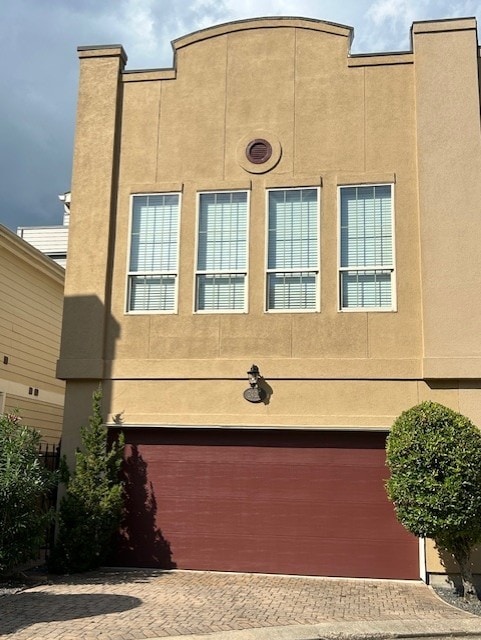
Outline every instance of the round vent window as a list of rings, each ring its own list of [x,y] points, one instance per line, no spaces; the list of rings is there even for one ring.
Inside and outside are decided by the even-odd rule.
[[[282,150],[280,142],[276,134],[269,130],[259,129],[254,129],[247,132],[238,140],[235,153],[237,163],[247,172],[251,174],[263,174],[272,170],[280,161],[282,154]]]
[[[246,151],[246,156],[249,161],[254,164],[262,164],[268,161],[271,157],[272,153],[272,149],[271,145],[267,140],[263,139],[255,139],[250,142],[247,146]]]

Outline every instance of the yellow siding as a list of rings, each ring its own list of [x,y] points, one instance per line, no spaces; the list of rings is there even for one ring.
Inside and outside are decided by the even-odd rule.
[[[19,409],[23,422],[41,430],[44,440],[57,443],[60,437],[63,409],[64,383],[55,377],[56,367],[59,352],[63,299],[63,270],[24,241],[0,225],[0,390],[7,411]]]
[[[57,445],[60,441],[64,407],[52,404],[38,402],[25,398],[8,395],[5,404],[5,413],[17,411],[21,417],[21,421],[23,425],[33,426],[41,432],[42,436],[42,441]]]

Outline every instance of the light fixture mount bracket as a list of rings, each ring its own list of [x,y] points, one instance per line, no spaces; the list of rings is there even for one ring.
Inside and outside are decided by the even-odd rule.
[[[264,389],[257,387],[251,387],[245,390],[243,394],[244,398],[248,401],[252,403],[258,403],[263,402],[266,396]]]
[[[259,386],[259,380],[261,376],[259,369],[257,365],[253,364],[247,374],[250,387],[244,391],[243,395],[246,400],[252,403],[258,403],[263,402],[266,397],[266,393],[264,389]]]

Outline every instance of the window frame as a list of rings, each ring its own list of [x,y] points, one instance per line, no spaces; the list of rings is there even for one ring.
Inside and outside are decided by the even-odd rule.
[[[249,278],[250,220],[250,213],[251,193],[250,189],[240,188],[235,188],[231,189],[210,189],[198,191],[196,195],[195,243],[194,253],[193,276],[193,308],[194,314],[208,315],[211,314],[244,314],[248,313],[249,303]],[[245,270],[241,270],[231,269],[227,271],[200,270],[197,268],[199,255],[199,239],[200,209],[201,195],[226,194],[231,194],[234,193],[246,193],[246,243]],[[244,305],[242,309],[198,309],[198,275],[222,275],[223,273],[244,275]]]
[[[319,313],[321,310],[321,297],[320,293],[321,289],[321,186],[315,186],[273,187],[266,189],[265,200],[265,267],[264,280],[264,312],[269,314],[302,313]],[[317,235],[316,250],[317,266],[315,269],[311,268],[273,269],[269,267],[269,194],[272,192],[303,191],[301,190],[315,190],[317,195]],[[273,309],[269,308],[269,275],[273,273],[305,273],[310,272],[314,273],[316,277],[315,290],[315,304],[313,308],[297,309],[281,308],[283,309]]]
[[[395,204],[395,182],[377,182],[375,183],[366,183],[346,184],[338,185],[337,208],[337,278],[338,300],[338,312],[345,313],[357,313],[361,312],[368,313],[391,313],[397,311],[396,261]],[[382,187],[389,186],[391,191],[391,225],[392,233],[391,237],[392,265],[385,265],[346,267],[341,266],[342,241],[341,218],[341,193],[343,189],[371,187]],[[348,271],[389,271],[391,276],[391,303],[390,307],[369,306],[343,307],[342,280],[341,274]]]
[[[182,218],[182,192],[176,191],[163,191],[159,192],[143,192],[130,194],[129,209],[128,244],[126,272],[125,301],[124,309],[124,313],[128,315],[174,315],[178,313],[179,268],[180,260],[180,234]],[[171,196],[174,195],[178,197],[178,221],[176,237],[177,256],[175,271],[133,271],[130,269],[132,246],[132,230],[133,224],[134,202],[135,198],[149,196]],[[174,304],[173,309],[166,310],[160,309],[130,310],[131,294],[131,281],[133,276],[174,276],[175,283],[174,290]]]

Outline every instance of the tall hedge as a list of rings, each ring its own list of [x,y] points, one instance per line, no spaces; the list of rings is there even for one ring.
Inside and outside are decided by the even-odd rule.
[[[52,510],[47,508],[47,497],[55,482],[55,476],[44,465],[39,458],[40,433],[33,428],[21,424],[20,417],[16,414],[2,414],[0,418],[0,574],[9,575],[18,567],[30,560],[36,559],[40,548],[45,539],[47,527],[53,516]]]
[[[473,546],[481,540],[481,432],[468,418],[442,405],[432,402],[424,402],[403,413],[395,420],[387,441],[387,463],[392,474],[387,483],[387,492],[394,505],[398,519],[415,536],[432,538],[438,547],[445,550],[455,558],[460,568],[465,598],[476,597],[470,566],[470,556]]]

